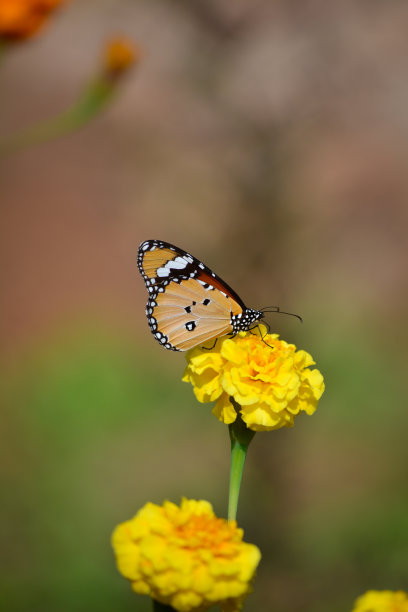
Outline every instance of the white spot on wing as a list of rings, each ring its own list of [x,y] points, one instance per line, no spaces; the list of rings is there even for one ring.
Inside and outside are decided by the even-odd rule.
[[[166,267],[177,269],[183,269],[186,267],[187,263],[185,258],[183,257],[176,257],[174,260],[170,261],[166,264]]]
[[[160,277],[166,277],[170,274],[170,270],[165,266],[165,267],[158,268],[157,272],[157,276]]]

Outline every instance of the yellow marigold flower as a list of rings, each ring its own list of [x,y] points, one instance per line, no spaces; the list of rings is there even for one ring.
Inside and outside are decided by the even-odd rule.
[[[318,401],[324,390],[324,382],[321,373],[316,369],[309,369],[315,363],[310,355],[302,350],[297,351],[295,346],[279,339],[278,334],[266,334],[266,327],[262,326],[251,332],[241,332],[233,338],[220,338],[212,351],[198,346],[186,354],[188,364],[183,377],[183,381],[192,383],[196,398],[201,402],[216,402],[213,412],[221,421],[227,424],[234,422],[237,417],[237,412],[232,400],[238,405],[241,416],[247,427],[255,431],[266,431],[293,426],[295,416],[303,411],[310,415],[315,411]]]
[[[105,49],[105,57],[104,61],[105,67],[105,71],[112,76],[117,76],[126,71],[131,66],[140,60],[141,53],[140,49],[127,39],[123,38],[115,38],[108,43]]]
[[[408,597],[406,593],[402,591],[395,592],[386,590],[384,591],[368,591],[357,599],[352,612],[408,612]]]
[[[9,40],[18,40],[27,38],[33,35],[39,30],[46,20],[51,12],[61,4],[64,0],[0,0],[0,37]]]
[[[180,507],[166,500],[162,507],[149,502],[130,520],[118,525],[114,531],[112,541],[118,568],[122,575],[129,580],[134,591],[140,594],[146,594],[160,602],[171,606],[180,612],[203,611],[217,604],[226,612],[241,610],[242,602],[251,589],[251,582],[260,559],[260,551],[256,546],[242,541],[243,531],[238,528],[235,521],[230,522],[216,517],[209,502],[183,499]]]

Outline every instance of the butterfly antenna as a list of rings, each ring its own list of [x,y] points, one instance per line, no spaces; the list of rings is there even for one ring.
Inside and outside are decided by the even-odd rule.
[[[262,309],[261,308],[261,312],[266,313],[276,313],[283,314],[296,317],[303,324],[303,320],[301,316],[297,314],[284,311],[281,311],[279,306],[269,306]],[[268,310],[271,309],[273,310]]]

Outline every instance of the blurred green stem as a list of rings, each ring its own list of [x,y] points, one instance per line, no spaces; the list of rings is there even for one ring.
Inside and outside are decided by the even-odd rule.
[[[33,145],[39,144],[59,137],[76,130],[85,124],[94,117],[98,115],[109,102],[116,88],[114,80],[101,76],[90,85],[76,103],[70,108],[61,114],[57,116],[33,126],[11,137],[6,141],[0,144],[0,157],[9,154]]]
[[[153,606],[153,612],[174,612],[174,608],[171,607],[171,606],[163,604],[153,599],[152,598]]]
[[[234,423],[229,426],[229,432],[231,443],[231,457],[230,476],[229,491],[228,514],[228,521],[236,520],[238,501],[244,465],[248,447],[255,434],[255,432],[247,428],[246,424],[242,420],[237,409],[237,417]]]

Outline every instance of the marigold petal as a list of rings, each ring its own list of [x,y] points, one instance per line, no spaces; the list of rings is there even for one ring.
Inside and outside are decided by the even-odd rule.
[[[130,546],[126,549],[124,548],[120,556],[117,560],[118,569],[123,576],[130,580],[138,580],[140,577],[138,566],[140,557],[135,555],[133,546]]]
[[[203,598],[194,591],[179,592],[172,600],[172,607],[173,607],[180,612],[188,612],[195,609],[199,608],[203,602]]]
[[[240,580],[243,582],[248,583],[251,579],[250,567],[254,565],[257,566],[261,559],[261,553],[259,549],[255,546],[251,544],[246,544],[243,549],[242,553],[245,559],[245,563],[240,563]]]
[[[223,393],[217,401],[212,411],[215,416],[221,421],[226,424],[230,424],[236,421],[237,415],[235,408],[231,402],[230,397],[227,393]]]
[[[234,383],[233,378],[231,371],[231,369],[224,369],[222,372],[221,377],[221,384],[223,389],[228,395],[233,396],[237,391],[236,387]]]
[[[261,405],[254,410],[248,411],[241,410],[241,414],[242,420],[246,423],[249,428],[255,431],[266,431],[280,428],[282,425],[282,417],[278,414],[276,414],[266,408],[265,405]]]
[[[288,390],[286,387],[280,386],[271,386],[269,390],[269,396],[273,397],[275,401],[285,403],[286,405],[287,401]]]
[[[284,363],[279,372],[274,379],[274,383],[282,387],[286,387],[292,389],[299,383],[299,378],[297,374],[293,370],[293,361],[291,365],[290,361],[289,363]]]
[[[209,368],[217,371],[222,363],[223,361],[221,355],[212,351],[206,351],[202,353],[198,353],[199,349],[194,349],[191,356],[191,368],[195,373],[200,374]],[[187,366],[186,371],[190,368]]]
[[[302,378],[302,382],[307,381],[314,396],[318,400],[324,392],[325,387],[323,377],[317,368],[313,370],[306,370],[303,374]]]
[[[151,595],[151,590],[147,583],[142,580],[132,580],[130,577],[132,590],[141,595]],[[120,569],[121,568],[118,568],[121,573],[122,573]]]
[[[175,572],[170,571],[155,574],[152,578],[152,581],[156,590],[160,593],[162,597],[167,597],[178,594],[181,590],[183,591],[190,590],[192,585],[192,576],[191,571],[184,571],[177,575],[177,580],[175,580]]]
[[[232,339],[226,338],[222,343],[220,353],[220,357],[234,364],[238,365],[245,361],[245,351]]]
[[[220,378],[218,374],[212,370],[208,370],[200,375],[194,375],[194,392],[197,399],[202,403],[214,401],[220,396],[223,391],[223,389],[220,383]]]
[[[201,593],[205,593],[207,597],[214,587],[214,580],[212,576],[207,572],[205,567],[200,567],[195,570],[193,580],[192,589]]]
[[[303,350],[298,350],[294,355],[295,362],[298,368],[307,368],[315,364],[315,362],[311,356],[310,354]]]

